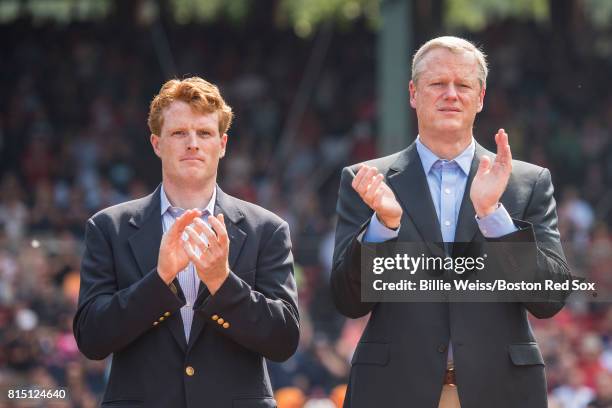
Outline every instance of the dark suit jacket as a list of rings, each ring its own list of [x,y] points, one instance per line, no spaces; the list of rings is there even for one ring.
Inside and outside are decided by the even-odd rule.
[[[77,314],[74,319],[74,334],[81,352],[90,359],[102,359],[112,353],[112,367],[102,406],[155,408],[206,407],[276,407],[264,358],[280,362],[288,358],[296,351],[299,335],[296,285],[294,279],[290,237],[287,223],[263,208],[237,199],[217,190],[215,213],[224,213],[230,241],[229,262],[231,273],[213,297],[202,283],[194,306],[195,314],[188,344],[185,338],[180,310],[185,301],[177,280],[169,287],[159,277],[156,268],[162,232],[160,209],[160,188],[147,197],[105,209],[88,220],[86,227],[85,250],[82,261],[80,294]]]
[[[331,286],[335,303],[341,313],[353,319],[371,313],[370,319],[354,354],[345,407],[355,408],[381,406],[387,408],[400,407],[437,408],[447,361],[448,345],[451,339],[459,396],[462,408],[545,408],[547,404],[544,362],[527,319],[527,310],[539,318],[551,317],[562,308],[564,298],[549,302],[463,303],[456,302],[420,303],[369,303],[361,301],[360,292],[361,281],[360,268],[363,235],[373,213],[350,186],[357,169],[357,165],[343,169],[337,208],[338,217]],[[510,253],[504,261],[511,274],[526,268],[536,268],[539,275],[558,281],[570,275],[560,243],[552,185],[549,170],[515,160],[508,186],[501,200],[520,230],[496,240],[503,246],[510,242],[527,242],[530,250],[519,258]],[[382,172],[404,210],[398,240],[406,242],[442,242],[441,232],[421,162],[414,143],[400,153],[367,162]],[[478,229],[469,195],[470,187],[481,156],[487,150],[477,145],[459,215],[455,242],[488,242]],[[434,247],[428,255],[438,255]]]

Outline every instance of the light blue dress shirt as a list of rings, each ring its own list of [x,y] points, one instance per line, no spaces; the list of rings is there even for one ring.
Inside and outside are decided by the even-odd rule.
[[[430,192],[441,230],[442,237],[445,242],[453,242],[455,235],[459,212],[475,151],[475,143],[474,138],[467,148],[452,160],[441,159],[421,142],[420,137],[417,137],[416,146],[427,180]],[[500,204],[494,212],[483,218],[476,218],[479,228],[483,235],[488,238],[497,238],[516,231],[517,229],[504,206]],[[382,242],[398,237],[399,229],[395,230],[389,229],[380,222],[374,213],[364,236],[365,242]]]
[[[186,268],[176,275],[186,300],[186,304],[180,309],[181,315],[183,321],[184,331],[187,342],[189,342],[189,337],[194,314],[193,306],[199,290],[200,280],[194,265],[190,262]],[[162,184],[160,191],[162,224],[164,233],[170,229],[176,220],[186,210],[181,208],[172,206],[167,197]],[[214,209],[216,197],[216,188],[214,188],[212,197],[205,209],[201,209],[203,213],[202,217],[208,226],[207,216],[214,214]]]

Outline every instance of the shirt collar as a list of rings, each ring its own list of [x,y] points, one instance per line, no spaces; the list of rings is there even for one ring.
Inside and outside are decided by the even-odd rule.
[[[416,147],[422,163],[425,174],[428,174],[434,164],[438,161],[448,161],[440,158],[421,142],[419,135],[416,141]],[[456,157],[450,161],[457,162],[457,165],[461,168],[465,175],[469,175],[470,170],[475,151],[475,142],[473,137],[470,144],[470,145]]]
[[[161,212],[162,217],[172,206],[166,194],[162,183],[160,190]],[[203,212],[207,210],[210,215],[214,214],[214,209],[216,201],[217,189],[215,185],[212,196],[209,202],[205,208],[200,210]]]

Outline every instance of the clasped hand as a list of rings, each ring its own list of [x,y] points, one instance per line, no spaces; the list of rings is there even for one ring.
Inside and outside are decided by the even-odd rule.
[[[157,270],[161,278],[168,284],[175,278],[177,274],[187,267],[189,262],[193,263],[200,279],[208,288],[211,294],[215,293],[223,283],[229,274],[229,265],[228,261],[229,249],[229,239],[225,225],[223,214],[208,217],[209,227],[201,218],[201,210],[188,210],[179,217],[168,231],[163,235],[160,247]]]

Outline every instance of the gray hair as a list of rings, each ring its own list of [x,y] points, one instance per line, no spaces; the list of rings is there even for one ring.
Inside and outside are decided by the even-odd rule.
[[[479,73],[478,78],[482,87],[486,87],[486,82],[488,71],[486,56],[483,52],[472,43],[462,38],[451,36],[441,36],[428,41],[419,48],[413,57],[412,68],[412,80],[416,83],[421,72],[419,69],[419,65],[426,54],[430,51],[437,48],[443,48],[456,53],[470,53],[474,55],[477,61],[479,68]]]

